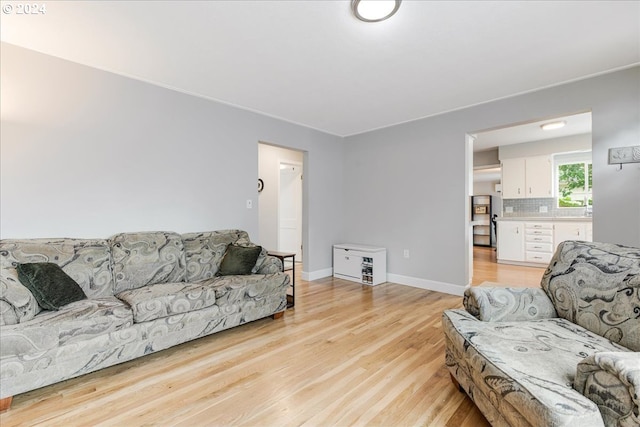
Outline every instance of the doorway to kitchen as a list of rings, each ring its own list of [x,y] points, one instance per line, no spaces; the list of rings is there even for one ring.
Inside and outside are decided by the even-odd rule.
[[[564,165],[579,154],[581,159],[591,156],[591,111],[558,116],[469,133],[467,137],[467,147],[472,157],[468,162],[468,196],[485,196],[490,198],[492,215],[497,216],[497,228],[492,221],[490,242],[499,255],[501,238],[499,230],[500,220],[543,219],[551,222],[553,218],[572,216],[585,216],[592,208],[592,198],[581,188],[569,188],[576,180],[570,180],[563,176],[563,171],[571,167]],[[469,256],[474,257],[473,214],[473,203],[468,202]],[[517,180],[512,177],[512,170],[530,184],[512,184]],[[591,186],[591,175],[585,172],[585,183],[584,188]],[[544,170],[534,171],[540,160],[544,160]],[[527,253],[523,242],[522,261],[525,265]],[[517,165],[505,172],[503,165]],[[533,171],[528,180],[524,169]],[[544,189],[536,194],[535,188]],[[541,177],[544,185],[538,184]],[[547,131],[548,125],[552,125],[552,129]],[[583,206],[577,206],[584,199]],[[472,269],[469,278],[473,280]],[[498,255],[493,260],[502,259]],[[554,249],[550,242],[550,250]],[[469,264],[473,266],[473,258]],[[584,160],[587,165],[590,160]]]

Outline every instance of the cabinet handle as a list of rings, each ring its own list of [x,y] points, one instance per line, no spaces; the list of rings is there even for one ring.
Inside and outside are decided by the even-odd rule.
[[[516,234],[519,234],[519,227],[516,227]]]
[[[532,190],[530,186],[529,188],[529,194],[533,193],[532,192]]]
[[[521,193],[520,188],[518,188],[518,192],[516,193],[520,194]]]

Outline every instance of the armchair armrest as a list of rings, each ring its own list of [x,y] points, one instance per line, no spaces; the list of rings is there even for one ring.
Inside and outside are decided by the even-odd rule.
[[[283,266],[282,262],[278,258],[268,255],[267,255],[265,259],[256,272],[258,274],[271,274],[283,271]]]
[[[576,376],[574,380],[574,388],[598,405],[606,425],[628,426],[640,425],[640,352],[599,352],[584,359],[578,364]]]
[[[555,318],[557,314],[552,302],[541,288],[512,288],[490,287],[471,287],[465,290],[463,303],[466,310],[481,321],[518,321]]]

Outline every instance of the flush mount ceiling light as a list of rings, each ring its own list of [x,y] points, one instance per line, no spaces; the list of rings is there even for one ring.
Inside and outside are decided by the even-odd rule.
[[[560,129],[566,125],[566,121],[558,121],[556,122],[552,122],[544,124],[540,126],[542,130],[546,130],[544,131],[551,130]]]
[[[379,22],[387,19],[396,13],[400,6],[401,0],[351,0],[351,7],[354,14],[357,18],[365,22]]]

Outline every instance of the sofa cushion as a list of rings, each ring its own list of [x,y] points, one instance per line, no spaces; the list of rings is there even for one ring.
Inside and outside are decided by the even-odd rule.
[[[37,353],[52,348],[87,339],[131,326],[133,322],[132,311],[128,306],[114,297],[105,297],[96,299],[86,299],[68,304],[57,311],[43,311],[30,321],[15,325],[7,326],[2,329],[2,344],[0,348],[0,357],[9,356],[18,354],[25,355]]]
[[[229,245],[227,248],[219,268],[218,275],[246,275],[251,274],[262,251],[262,247],[258,246],[250,247],[246,247],[235,245]]]
[[[237,242],[237,233],[211,232],[205,233],[190,233],[182,235],[183,243],[185,252],[186,268],[186,282],[194,282],[214,277],[217,273],[221,262],[226,251],[227,245]]]
[[[207,232],[182,234],[183,243],[185,251],[187,282],[194,282],[215,277],[218,271],[228,245],[233,244],[240,246],[248,247],[257,246],[250,241],[247,231],[234,229]],[[267,251],[263,248],[251,272],[256,273],[267,257]]]
[[[607,243],[566,241],[559,246],[542,278],[541,285],[553,302],[559,316],[635,351],[640,351],[640,249]]]
[[[97,298],[109,296],[113,296],[113,277],[111,269],[109,247],[107,240],[93,239],[5,239],[0,241],[0,325],[24,322],[31,320],[40,312],[40,308],[30,291],[20,283],[15,267],[20,263],[27,263],[50,262],[59,265],[65,273],[78,283],[88,298]]]
[[[172,232],[140,232],[138,233],[123,233],[113,236],[109,239],[112,253],[115,284],[115,295],[127,290],[155,284],[181,282],[185,280],[185,257],[181,236]]]
[[[134,322],[139,323],[197,310],[215,305],[216,300],[215,291],[213,287],[205,283],[170,283],[158,284],[121,292],[117,297],[129,304],[133,312]]]
[[[46,310],[59,310],[61,307],[73,302],[86,299],[86,296],[78,284],[61,269],[57,264],[51,263],[27,263],[25,264],[19,264],[16,268],[20,282],[29,289],[36,299],[40,307]]]
[[[463,310],[446,310],[443,315],[443,327],[447,341],[447,366],[454,371],[459,369],[472,380],[475,390],[467,390],[471,395],[481,393],[488,398],[503,416],[514,417],[506,420],[513,425],[529,425],[518,420],[523,417],[531,425],[557,426],[562,425],[602,426],[602,419],[596,404],[572,388],[577,364],[586,357],[601,351],[629,351],[622,347],[565,319],[557,318],[517,322],[482,322]],[[519,413],[513,414],[514,407]]]

